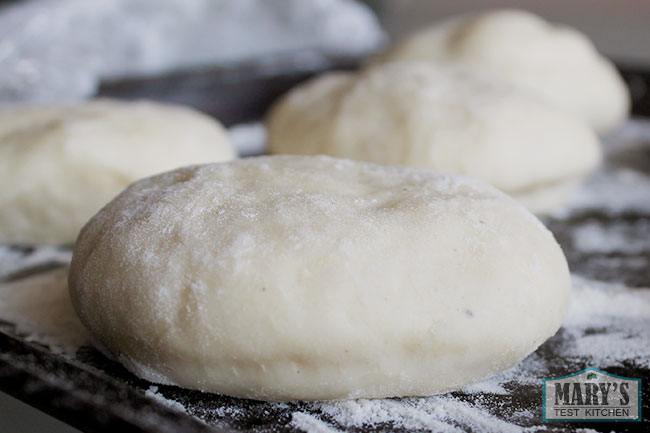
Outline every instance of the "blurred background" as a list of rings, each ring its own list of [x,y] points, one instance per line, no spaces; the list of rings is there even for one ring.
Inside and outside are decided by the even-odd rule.
[[[565,24],[576,28],[588,35],[601,52],[617,60],[650,65],[650,0],[543,0],[513,0],[509,1],[483,0],[366,0],[377,12],[383,25],[392,39],[399,39],[419,27],[426,25],[434,20],[461,13],[472,12],[496,8],[512,7],[525,9],[536,13],[551,21]]]
[[[262,73],[303,68],[324,69],[328,65],[321,55],[362,58],[380,49],[390,41],[397,41],[418,28],[452,15],[495,8],[514,7],[530,10],[549,20],[573,26],[589,36],[601,52],[621,63],[650,68],[650,0],[531,0],[509,1],[481,0],[295,0],[0,0],[0,104],[79,99],[95,95],[101,82],[137,76],[148,76],[180,70],[191,70],[252,60],[261,61]],[[51,431],[71,432],[75,430],[0,392],[0,431],[18,433]]]
[[[570,25],[586,33],[601,52],[626,65],[650,65],[650,2],[646,0],[549,0],[545,1],[441,0],[123,0],[0,0],[0,104],[73,100],[95,95],[100,83],[126,77],[150,76],[177,70],[185,71],[254,60],[265,64],[264,73],[300,69],[327,69],[326,57],[340,56],[360,59],[428,24],[455,14],[507,7],[528,9],[551,21]]]

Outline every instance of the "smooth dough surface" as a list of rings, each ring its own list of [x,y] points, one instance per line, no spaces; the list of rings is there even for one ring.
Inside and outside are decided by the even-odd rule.
[[[294,89],[276,104],[268,118],[268,145],[271,153],[302,154],[321,154],[391,165],[405,165],[477,177],[516,197],[526,197],[525,203],[536,213],[550,212],[563,201],[571,190],[566,185],[578,185],[580,179],[597,166],[600,160],[600,149],[597,137],[584,122],[532,96],[486,74],[478,74],[463,67],[441,67],[425,62],[400,62],[377,66],[358,74],[334,72],[320,76]],[[538,194],[550,188],[565,194]]]
[[[556,332],[561,323],[569,298],[570,282],[566,259],[550,232],[519,203],[480,180],[407,168],[382,166],[326,157],[270,156],[180,169],[134,183],[86,224],[75,246],[69,277],[72,304],[99,347],[143,379],[240,397],[271,400],[324,399],[425,395],[455,389],[511,367]]]
[[[185,165],[230,160],[236,155],[224,130],[218,122],[196,111],[183,107],[143,102],[122,102],[107,100],[97,100],[75,104],[13,107],[0,109],[0,241],[18,243],[72,243],[85,222],[109,201],[129,184],[138,179]]]
[[[418,60],[462,64],[482,72],[489,72],[514,85],[525,89],[563,109],[578,115],[600,133],[608,132],[622,123],[629,113],[630,100],[627,88],[612,62],[600,55],[587,37],[576,30],[568,27],[550,23],[531,13],[519,10],[497,10],[477,14],[450,18],[414,34],[389,51],[380,61]]]

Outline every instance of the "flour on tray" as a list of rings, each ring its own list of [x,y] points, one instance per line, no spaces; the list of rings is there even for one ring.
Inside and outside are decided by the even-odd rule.
[[[146,395],[160,402],[166,406],[170,407],[176,410],[183,412],[188,412],[184,405],[174,400],[168,399],[158,392],[159,387],[152,384],[145,392]]]
[[[583,210],[597,210],[611,214],[630,212],[650,213],[650,175],[645,169],[650,163],[650,120],[631,119],[624,126],[605,139],[603,145],[605,157],[605,162],[602,167],[589,177],[578,191],[572,195],[570,204],[554,213],[555,217],[561,218]]]

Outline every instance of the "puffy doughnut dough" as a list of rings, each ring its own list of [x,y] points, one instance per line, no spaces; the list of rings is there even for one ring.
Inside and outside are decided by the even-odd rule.
[[[106,99],[67,105],[23,106],[0,109],[0,241],[19,243],[72,243],[85,222],[130,183],[140,178],[188,164],[228,160],[233,158],[235,153],[221,125],[214,120],[196,111],[181,107],[143,102],[120,102]]]
[[[450,18],[414,34],[388,52],[382,61],[415,60],[462,64],[482,72],[487,71],[512,84],[521,87],[566,110],[578,115],[600,133],[605,133],[621,124],[629,114],[630,100],[627,88],[612,62],[600,55],[587,37],[575,29],[550,23],[531,13],[519,10],[496,10],[473,15]]]
[[[522,200],[534,213],[545,213],[553,210],[564,201],[583,177],[599,164],[600,149],[597,137],[584,122],[532,96],[486,74],[479,74],[462,67],[441,67],[425,62],[400,62],[377,66],[358,74],[336,72],[323,75],[295,88],[274,106],[268,118],[268,146],[272,153],[301,154],[321,154],[391,165],[405,165],[477,177]]]
[[[179,169],[134,183],[88,222],[76,243],[69,276],[71,298],[75,309],[101,349],[137,375],[151,381],[235,396],[268,400],[325,399],[427,395],[461,387],[511,367],[557,331],[567,306],[570,282],[566,259],[550,232],[520,204],[480,180],[408,168],[381,166],[320,156],[271,156]]]

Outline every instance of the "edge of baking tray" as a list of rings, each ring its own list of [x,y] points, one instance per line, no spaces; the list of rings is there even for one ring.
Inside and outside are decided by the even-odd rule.
[[[141,391],[124,382],[109,378],[103,373],[81,364],[52,353],[47,349],[26,342],[0,328],[0,390],[83,431],[90,432],[104,432],[147,433],[151,432],[170,433],[182,432],[187,433],[203,433],[220,431],[187,414],[166,406],[147,396]]]

